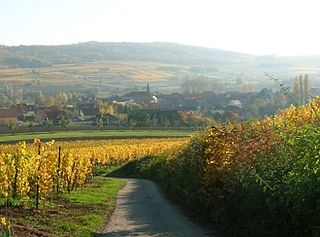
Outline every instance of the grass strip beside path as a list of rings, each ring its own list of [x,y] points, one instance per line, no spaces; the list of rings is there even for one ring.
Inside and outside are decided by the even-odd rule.
[[[64,194],[57,199],[43,202],[39,211],[31,210],[27,210],[17,207],[10,208],[4,213],[4,208],[0,208],[0,214],[8,214],[13,228],[14,236],[18,237],[29,236],[27,237],[42,236],[56,236],[85,237],[94,236],[94,234],[104,223],[110,219],[116,204],[116,197],[119,190],[124,187],[126,181],[110,178],[96,177],[93,183],[68,194]]]

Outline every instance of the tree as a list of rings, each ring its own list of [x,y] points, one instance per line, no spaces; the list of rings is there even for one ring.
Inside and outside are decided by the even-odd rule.
[[[34,131],[34,128],[35,126],[33,122],[29,122],[28,121],[27,126],[33,135]]]
[[[118,130],[119,126],[123,125],[122,126],[127,124],[128,120],[128,118],[127,114],[118,114],[117,117],[118,117],[118,121],[116,122],[117,128]]]
[[[114,108],[113,104],[108,104],[105,109],[105,112],[111,114],[111,115],[115,115],[116,114],[116,110]]]
[[[39,105],[44,105],[46,100],[41,90],[36,97],[35,99],[35,103]]]
[[[276,106],[281,107],[285,106],[287,103],[287,99],[286,95],[285,95],[282,93],[278,91],[279,92],[274,93],[273,98],[273,102]]]
[[[273,95],[272,90],[270,89],[264,88],[262,89],[261,89],[259,93],[258,92],[257,97],[265,100],[270,101],[272,99]]]
[[[47,118],[45,125],[48,132],[51,132],[51,129],[54,124],[49,122]]]
[[[103,120],[101,117],[97,122],[97,128],[101,129],[99,130],[102,131],[104,124]]]
[[[54,105],[56,103],[54,97],[52,96],[48,96],[46,99],[45,103],[48,105]]]
[[[163,130],[168,127],[170,126],[170,122],[166,117],[163,121],[162,128]]]
[[[13,135],[15,135],[16,126],[16,122],[14,121],[10,121],[8,125],[8,127],[10,131],[12,134]]]
[[[20,98],[16,98],[14,102],[15,105],[20,104],[24,101],[19,97]]]
[[[211,91],[213,88],[213,83],[208,81],[207,78],[203,77],[198,77],[193,79],[189,79],[187,76],[184,81],[181,85],[181,89],[183,93],[188,94],[197,94],[206,91]]]
[[[65,130],[67,133],[67,128],[70,122],[70,121],[67,117],[66,119],[63,115],[63,117],[61,117],[60,123],[61,125]]]
[[[131,125],[133,121],[134,123],[135,121],[135,125],[138,126],[146,126],[148,122],[148,116],[146,112],[146,111],[141,108],[135,108],[129,112],[128,115],[128,120]]]
[[[137,122],[133,120],[129,120],[129,126],[133,128],[135,131],[136,125],[137,127]]]
[[[293,92],[293,96],[295,97],[296,103],[298,106],[302,106],[306,104],[310,98],[311,82],[309,78],[308,74],[304,74],[306,75],[301,75],[295,79],[294,83]]]
[[[99,112],[104,115],[106,114],[110,114],[113,115],[117,114],[117,112],[113,104],[107,104],[101,103],[99,106]]]
[[[248,107],[250,112],[251,112],[252,116],[256,118],[260,118],[261,117],[260,110],[265,107],[269,104],[267,100],[263,99],[258,97],[258,98],[255,99],[251,102],[253,103],[250,103]]]
[[[5,101],[4,103],[5,99],[6,98],[2,97],[0,99],[0,109],[3,109],[5,106]]]
[[[67,93],[63,92],[61,92],[57,94],[56,97],[58,101],[62,104],[67,104],[69,98],[68,97]]]

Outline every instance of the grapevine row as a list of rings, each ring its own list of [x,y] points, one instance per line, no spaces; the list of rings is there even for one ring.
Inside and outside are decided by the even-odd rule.
[[[12,200],[19,200],[23,205],[28,206],[33,205],[35,199],[36,205],[38,209],[39,200],[44,200],[57,193],[66,191],[69,192],[78,187],[82,186],[92,178],[94,166],[100,164],[106,165],[115,163],[119,164],[144,155],[159,153],[171,147],[182,143],[182,140],[159,139],[92,141],[57,142],[53,141],[42,143],[37,138],[32,145],[27,145],[24,141],[12,146],[0,146],[0,199],[4,205]]]

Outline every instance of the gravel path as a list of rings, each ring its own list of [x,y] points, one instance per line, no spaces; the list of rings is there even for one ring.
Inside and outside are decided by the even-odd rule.
[[[207,236],[204,231],[189,220],[175,207],[168,202],[159,191],[156,185],[151,181],[135,179],[127,179],[127,185],[118,193],[116,208],[111,218],[111,221],[106,225],[101,234],[96,235],[102,237],[122,237],[133,236],[172,237],[198,237]]]

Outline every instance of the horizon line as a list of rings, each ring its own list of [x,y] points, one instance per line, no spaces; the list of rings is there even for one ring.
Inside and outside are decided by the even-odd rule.
[[[212,50],[217,50],[234,53],[242,54],[259,57],[275,57],[282,58],[305,57],[320,56],[320,53],[311,54],[307,54],[285,55],[277,55],[276,53],[264,54],[256,54],[240,51],[221,48],[210,47],[208,46],[199,45],[184,43],[168,41],[102,41],[91,40],[87,41],[80,41],[76,43],[53,43],[45,44],[41,43],[21,44],[4,44],[0,43],[0,47],[37,47],[35,46],[49,47],[62,46],[77,45],[91,43],[112,43],[119,44],[124,43],[131,44],[129,43],[136,44],[173,44],[186,46],[202,48]]]

